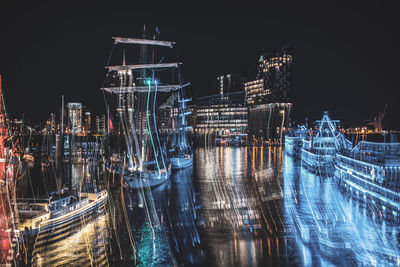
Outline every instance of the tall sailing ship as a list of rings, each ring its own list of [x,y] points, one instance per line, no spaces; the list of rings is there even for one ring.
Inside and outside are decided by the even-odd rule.
[[[119,122],[119,130],[124,136],[126,148],[124,155],[118,157],[121,162],[119,170],[131,188],[140,188],[160,185],[169,179],[171,172],[171,164],[163,147],[160,140],[156,116],[160,99],[159,93],[164,95],[169,92],[181,90],[190,83],[183,84],[178,62],[166,63],[166,50],[171,50],[175,43],[171,41],[163,41],[156,38],[160,34],[157,27],[153,37],[148,36],[144,28],[141,38],[134,38],[114,37],[114,44],[122,48],[123,56],[122,65],[107,66],[107,73],[104,86],[102,90],[116,97],[116,111]],[[128,60],[136,61],[132,64],[127,64],[126,51],[134,56]]]
[[[178,102],[179,106],[178,111],[177,122],[175,122],[175,117],[172,126],[172,138],[171,147],[168,151],[168,157],[171,163],[172,169],[182,169],[193,165],[193,151],[191,145],[188,140],[187,131],[193,127],[187,125],[187,121],[186,117],[192,113],[189,111],[187,111],[187,107],[186,103],[191,101],[191,98],[186,99],[184,98],[180,98],[180,95],[178,91]]]

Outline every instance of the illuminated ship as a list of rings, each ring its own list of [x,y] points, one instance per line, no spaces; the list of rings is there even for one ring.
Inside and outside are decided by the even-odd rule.
[[[187,124],[186,116],[191,114],[191,112],[186,110],[186,104],[184,103],[191,101],[191,99],[179,99],[179,92],[178,94],[178,103],[180,104],[179,111],[179,115],[178,120],[177,127],[172,129],[173,133],[173,137],[172,148],[168,152],[168,157],[171,163],[172,169],[182,169],[193,165],[193,153],[192,148],[188,142],[186,130],[193,128]]]
[[[371,198],[385,206],[390,206],[399,210],[400,206],[400,143],[383,143],[364,141],[360,141],[350,153],[337,155],[335,169],[335,176],[348,188],[356,193],[361,198]]]
[[[333,174],[334,168],[335,156],[338,152],[342,152],[350,150],[352,146],[351,142],[346,139],[340,131],[339,133],[338,126],[341,121],[335,120],[331,120],[327,112],[325,111],[322,119],[317,121],[317,130],[313,133],[311,135],[310,141],[304,141],[302,150],[301,151],[301,158],[303,166],[318,174]]]
[[[125,138],[126,150],[119,167],[120,171],[131,188],[140,188],[160,185],[169,179],[171,172],[171,165],[166,155],[166,151],[162,149],[156,117],[160,99],[160,92],[164,96],[168,92],[181,90],[190,84],[183,84],[178,67],[180,63],[164,63],[167,59],[168,53],[175,43],[170,41],[163,41],[155,39],[159,32],[156,28],[156,33],[151,37],[146,36],[145,29],[141,38],[132,38],[114,37],[114,45],[119,45],[123,50],[123,60],[122,65],[112,66],[107,66],[108,71],[105,82],[106,87],[100,88],[104,91],[117,96],[117,116],[119,120],[119,127]],[[130,65],[126,63],[125,51],[134,55],[135,63]]]
[[[54,236],[54,238],[62,238],[76,231],[81,223],[81,220],[88,221],[105,211],[105,206],[108,199],[108,194],[106,190],[93,193],[79,193],[77,196],[63,189],[56,192],[50,193],[48,199],[17,199],[16,204],[19,217],[19,230],[29,235],[39,234],[41,235],[46,234]],[[36,246],[41,240],[36,240]]]
[[[302,153],[303,141],[308,140],[308,138],[309,130],[304,126],[298,126],[298,128],[292,131],[289,130],[285,137],[284,143],[285,147],[285,153],[296,158],[300,158]]]

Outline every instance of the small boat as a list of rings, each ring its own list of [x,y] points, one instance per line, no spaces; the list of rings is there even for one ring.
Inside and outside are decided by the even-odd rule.
[[[179,154],[174,157],[170,158],[172,169],[176,170],[178,169],[182,169],[187,167],[192,166],[193,162],[193,154],[192,152],[190,153],[182,153],[180,156]]]
[[[169,150],[168,157],[170,161],[173,170],[182,169],[191,166],[193,163],[193,153],[192,149],[187,140],[187,135],[186,131],[192,129],[192,127],[187,125],[186,116],[191,114],[191,112],[186,110],[186,102],[192,101],[190,99],[183,99],[185,98],[180,99],[178,91],[178,103],[180,104],[179,111],[179,116],[177,125],[178,125],[177,129],[173,129],[173,134],[175,135],[173,139],[174,141],[172,149]]]
[[[150,162],[152,163],[148,163],[147,170],[145,171],[136,170],[128,171],[129,172],[123,176],[131,189],[137,189],[147,187],[154,187],[162,184],[168,180],[171,174],[171,164],[168,164],[166,168],[157,169],[154,162]]]

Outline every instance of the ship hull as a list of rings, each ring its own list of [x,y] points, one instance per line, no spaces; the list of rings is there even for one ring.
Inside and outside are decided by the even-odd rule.
[[[67,232],[68,234],[73,233],[80,228],[81,223],[86,223],[95,218],[100,214],[104,213],[106,204],[108,199],[108,193],[107,193],[98,199],[79,209],[70,213],[61,216],[41,223],[39,228],[24,231],[25,234],[30,235],[37,235],[35,246],[42,241],[50,238],[54,241],[65,237]]]
[[[138,189],[148,187],[155,187],[160,185],[166,182],[169,178],[171,174],[171,168],[172,167],[168,166],[166,172],[164,168],[162,173],[161,173],[153,171],[151,172],[135,172],[128,174],[124,175],[125,180],[128,184],[131,189]]]
[[[396,215],[400,210],[400,194],[373,181],[372,176],[371,179],[367,179],[362,176],[358,174],[356,170],[347,170],[340,165],[335,165],[335,176],[340,182],[342,186],[346,189],[350,190],[357,199],[365,201],[368,199],[372,199],[374,203],[379,204],[384,207],[384,209],[388,208],[389,209],[396,210]]]
[[[307,150],[303,149],[302,148],[301,158],[302,166],[314,173],[322,175],[333,173],[334,159],[332,155],[321,155],[315,154]]]
[[[285,152],[286,154],[295,158],[301,158],[303,142],[304,138],[300,137],[297,137],[285,136]]]
[[[173,170],[177,170],[185,168],[193,165],[193,157],[192,155],[188,158],[182,157],[178,157],[170,158],[171,166]]]
[[[26,238],[28,242],[28,249],[27,254],[28,261],[33,265],[37,265],[37,261],[40,260],[39,254],[50,245],[63,240],[79,231],[86,224],[94,220],[106,212],[106,205],[108,198],[108,193],[105,193],[96,200],[77,210],[59,217],[42,222],[39,228],[33,229],[27,229],[21,232]]]

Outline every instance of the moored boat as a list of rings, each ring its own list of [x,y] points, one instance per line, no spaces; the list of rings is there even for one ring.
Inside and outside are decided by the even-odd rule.
[[[339,152],[347,151],[351,149],[352,145],[343,135],[338,128],[340,121],[336,120],[331,120],[327,112],[325,111],[322,119],[317,121],[317,129],[311,136],[310,141],[303,141],[303,146],[301,154],[302,165],[309,170],[318,174],[333,174],[334,169],[335,155]]]
[[[400,143],[382,143],[376,142],[360,141],[351,152],[337,155],[335,169],[335,176],[340,180],[341,184],[348,188],[361,198],[371,198],[385,207],[391,207],[400,210]]]
[[[300,158],[301,156],[303,144],[304,141],[308,140],[308,138],[309,130],[304,126],[300,126],[296,129],[288,132],[285,136],[284,144],[285,148],[285,153],[296,158]]]
[[[100,213],[104,212],[106,203],[108,199],[108,194],[106,190],[93,193],[80,193],[76,196],[68,191],[62,190],[61,191],[52,193],[49,199],[17,199],[15,204],[16,204],[19,217],[19,229],[20,231],[29,235],[36,234],[53,233],[54,235],[60,231],[64,233],[67,232],[72,231],[80,224],[81,220],[87,220],[97,216]]]
[[[171,165],[170,163],[167,167],[159,170],[155,169],[151,170],[152,169],[148,169],[145,171],[131,171],[124,175],[124,177],[129,186],[133,189],[137,189],[147,187],[154,187],[162,184],[168,180],[171,174]]]
[[[173,170],[185,168],[191,166],[193,163],[193,153],[185,153],[180,156],[172,157],[170,159],[171,165]]]
[[[193,163],[193,153],[192,148],[189,143],[187,139],[187,131],[193,128],[187,124],[186,116],[191,114],[191,112],[186,110],[186,102],[190,102],[192,98],[188,99],[180,99],[180,95],[178,92],[178,99],[179,107],[178,111],[179,115],[176,129],[172,128],[172,134],[176,137],[172,139],[176,142],[173,142],[172,147],[167,155],[171,163],[172,169],[176,170],[185,168],[191,166]]]

